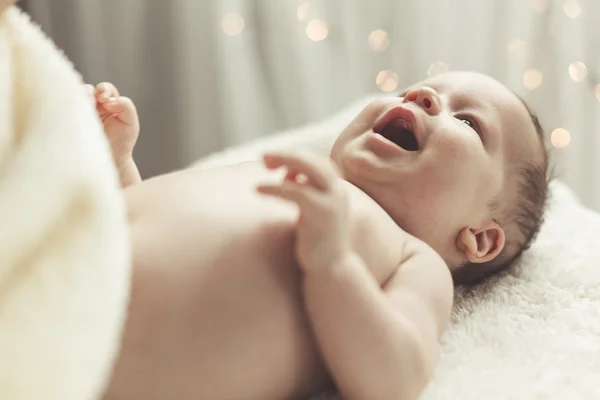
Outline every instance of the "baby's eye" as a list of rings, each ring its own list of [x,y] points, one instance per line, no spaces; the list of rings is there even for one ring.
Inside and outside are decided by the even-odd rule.
[[[475,129],[475,124],[472,119],[471,119],[467,117],[458,117],[456,118],[462,121],[467,125],[471,127],[473,129]]]
[[[463,122],[476,132],[478,134],[480,134],[479,127],[477,123],[473,118],[466,116],[456,116],[454,117]]]
[[[466,116],[455,116],[456,119],[463,122],[471,128],[480,138],[481,139],[483,139],[480,131],[480,127],[474,119],[470,117]]]

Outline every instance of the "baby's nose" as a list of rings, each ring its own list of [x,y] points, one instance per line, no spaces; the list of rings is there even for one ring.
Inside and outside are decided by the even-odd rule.
[[[429,87],[419,87],[421,88],[414,89],[407,93],[404,98],[404,102],[413,102],[426,111],[429,115],[435,115],[439,113],[441,107],[439,94],[436,91]]]

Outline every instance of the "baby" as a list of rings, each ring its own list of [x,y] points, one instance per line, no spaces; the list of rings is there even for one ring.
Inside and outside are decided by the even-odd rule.
[[[434,372],[439,339],[449,322],[453,298],[453,283],[475,282],[509,265],[529,245],[541,224],[547,189],[547,159],[539,123],[518,96],[491,78],[473,73],[445,73],[414,85],[396,97],[370,103],[337,138],[329,157],[293,151],[266,153],[263,160],[209,170],[189,169],[142,181],[131,155],[139,130],[135,106],[109,83],[91,87],[120,175],[129,212],[134,268],[132,296],[119,359],[106,395],[106,399],[225,399],[236,400],[299,399],[332,385],[345,399],[365,400],[416,399]]]

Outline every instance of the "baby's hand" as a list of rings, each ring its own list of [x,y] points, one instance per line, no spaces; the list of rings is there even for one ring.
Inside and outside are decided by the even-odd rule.
[[[257,190],[261,193],[274,196],[294,202],[300,207],[300,214],[296,234],[296,256],[301,268],[307,273],[312,271],[316,272],[328,268],[333,268],[344,261],[350,252],[349,215],[349,201],[347,192],[342,184],[339,173],[331,160],[316,155],[305,153],[283,153],[264,154],[264,162],[267,168],[274,169],[282,167],[287,169],[287,174],[284,180],[279,184],[260,185]]]
[[[95,103],[98,114],[103,124],[105,133],[110,143],[112,153],[117,169],[132,161],[132,153],[139,135],[139,122],[137,112],[133,102],[129,98],[120,96],[118,91],[115,86],[109,83],[101,83],[95,87],[91,85],[85,85],[86,89],[93,98]]]

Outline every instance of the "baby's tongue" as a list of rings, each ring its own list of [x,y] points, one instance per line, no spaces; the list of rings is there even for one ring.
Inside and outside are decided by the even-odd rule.
[[[413,128],[411,123],[402,119],[395,119],[386,125],[381,132],[382,136],[404,149],[410,151],[417,151],[419,148],[416,138],[413,132]]]

